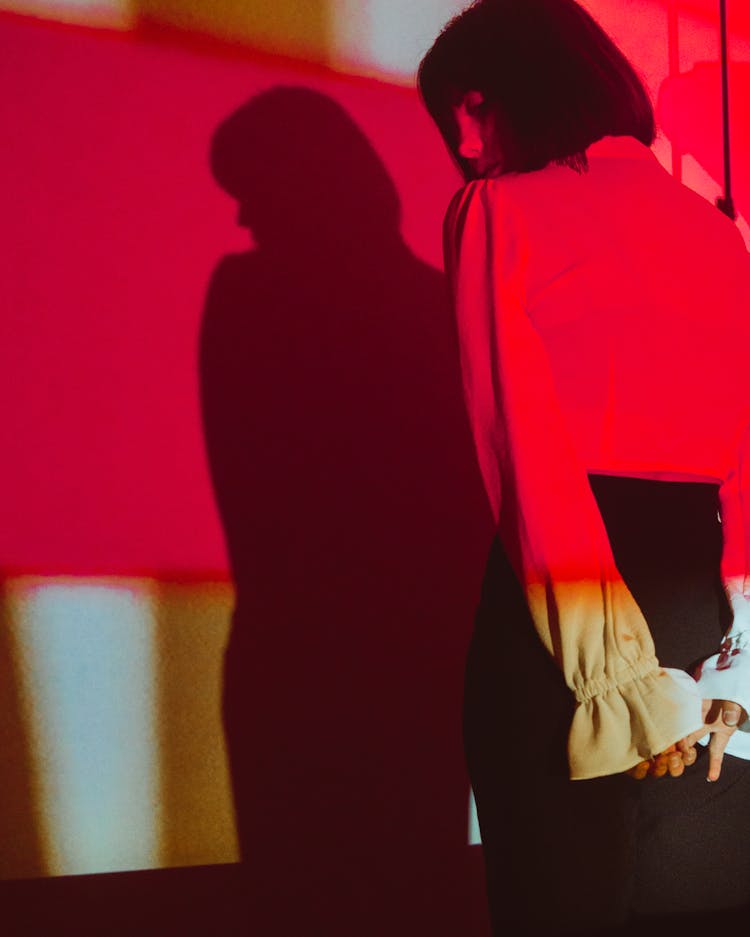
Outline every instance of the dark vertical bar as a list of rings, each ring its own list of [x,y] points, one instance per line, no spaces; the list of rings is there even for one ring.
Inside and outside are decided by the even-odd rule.
[[[720,0],[721,55],[722,95],[723,119],[724,172],[724,195],[717,200],[717,207],[734,221],[737,216],[732,197],[731,180],[730,125],[729,102],[728,47],[727,12],[726,0]]]
[[[677,0],[670,0],[667,13],[668,19],[668,43],[669,77],[673,79],[678,77],[680,73],[679,24],[679,15],[677,5]],[[673,141],[671,145],[672,155],[672,174],[677,181],[682,181],[682,161],[683,153]]]

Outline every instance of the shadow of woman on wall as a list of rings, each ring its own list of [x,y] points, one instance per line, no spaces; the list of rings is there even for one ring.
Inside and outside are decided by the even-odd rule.
[[[204,428],[215,493],[225,531],[237,597],[225,669],[224,717],[247,890],[247,922],[254,933],[288,935],[474,934],[484,930],[482,888],[467,841],[468,787],[461,748],[460,717],[464,657],[490,535],[486,508],[462,401],[457,342],[442,275],[415,257],[399,236],[400,206],[394,184],[362,131],[333,99],[303,87],[278,87],[250,99],[216,128],[210,153],[215,179],[239,204],[239,223],[253,233],[254,249],[220,259],[208,289],[201,337],[200,364]]]

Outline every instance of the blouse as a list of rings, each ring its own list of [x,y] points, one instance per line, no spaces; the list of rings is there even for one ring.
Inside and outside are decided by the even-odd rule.
[[[458,324],[465,399],[482,476],[500,536],[524,590],[536,630],[577,699],[568,742],[570,778],[581,779],[623,772],[702,726],[701,698],[732,699],[750,711],[750,400],[746,376],[750,334],[750,258],[737,228],[712,205],[670,177],[647,147],[627,136],[601,140],[587,150],[588,170],[580,173],[564,165],[473,181],[458,192],[448,208],[444,233],[445,262]],[[735,617],[720,649],[692,676],[659,665],[646,620],[616,567],[607,534],[587,479],[590,473],[719,483],[723,541],[722,578]],[[726,752],[750,758],[750,723],[733,734]]]

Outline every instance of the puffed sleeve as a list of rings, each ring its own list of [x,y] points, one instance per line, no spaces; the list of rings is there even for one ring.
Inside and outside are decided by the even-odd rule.
[[[701,664],[695,673],[702,698],[731,700],[740,704],[750,714],[750,427],[745,427],[736,449],[737,455],[720,490],[721,515],[723,536],[722,577],[727,597],[733,613],[733,620],[717,652]],[[750,719],[733,734],[725,750],[735,756],[750,759]]]
[[[583,466],[579,462],[557,398],[546,351],[524,308],[528,248],[521,211],[515,207],[509,184],[503,178],[473,182],[458,193],[450,205],[445,224],[445,258],[458,324],[465,399],[483,478],[501,538],[525,592],[536,630],[549,653],[554,656],[577,703],[569,734],[568,748],[571,778],[582,779],[622,772],[685,736],[702,725],[700,699],[691,677],[659,666],[650,633],[639,608],[616,569],[607,535]]]

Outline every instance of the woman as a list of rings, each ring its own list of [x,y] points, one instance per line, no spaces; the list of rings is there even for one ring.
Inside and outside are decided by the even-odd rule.
[[[750,900],[750,666],[745,634],[750,633],[750,398],[744,377],[750,338],[750,265],[742,238],[728,219],[665,173],[649,149],[656,135],[652,105],[634,69],[597,24],[574,0],[479,0],[446,26],[419,67],[420,93],[467,183],[448,207],[445,229],[445,257],[459,328],[466,401],[481,470],[497,525],[468,659],[465,700],[465,749],[482,832],[493,933],[555,934],[623,924],[634,917],[736,908]]]

